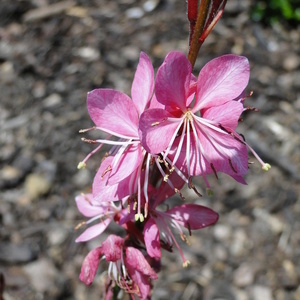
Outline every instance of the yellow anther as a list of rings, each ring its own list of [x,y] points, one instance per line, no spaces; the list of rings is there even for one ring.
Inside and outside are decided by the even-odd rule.
[[[135,221],[138,221],[143,222],[144,220],[144,216],[142,214],[138,213],[136,214],[135,215]]]

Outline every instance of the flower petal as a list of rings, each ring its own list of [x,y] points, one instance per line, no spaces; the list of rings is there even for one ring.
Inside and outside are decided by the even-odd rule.
[[[87,105],[90,116],[93,121],[96,125],[98,127],[105,131],[111,132],[130,137],[137,137],[138,133],[137,131],[138,127],[138,114],[134,105],[132,101],[128,96],[121,92],[110,89],[96,89],[88,93],[87,100]]]
[[[221,133],[209,128],[202,126],[196,126],[197,133],[200,141],[200,143],[203,147],[203,152],[207,159],[208,159],[207,163],[211,166],[213,165],[214,170],[217,172],[221,172],[225,173],[229,175],[236,175],[241,176],[245,175],[248,171],[248,160],[247,149],[245,145],[241,142],[237,140],[231,135],[227,133]]]
[[[148,152],[152,154],[156,154],[166,150],[178,125],[179,125],[180,119],[179,119],[174,122],[169,121],[167,117],[173,117],[168,111],[160,109],[149,109],[142,114],[140,118],[139,127],[139,134],[141,143],[144,148]]]
[[[98,202],[98,205],[102,204],[103,201],[117,201],[129,195],[129,186],[130,176],[129,176],[120,182],[116,184],[112,185],[108,185],[107,181],[109,174],[106,174],[106,171],[112,163],[113,157],[107,157],[101,164],[94,178],[92,190],[93,190],[93,203],[95,206]]]
[[[126,253],[125,264],[130,274],[130,275],[136,272],[138,272],[148,276],[152,279],[157,279],[157,275],[153,270],[145,258],[141,251],[133,247],[127,247],[126,249]]]
[[[192,111],[196,112],[200,109],[218,105],[234,99],[242,93],[248,84],[250,73],[250,69],[248,60],[246,57],[234,55],[225,55],[214,59],[207,63],[201,70],[198,78],[197,91],[195,99],[195,104]]]
[[[107,239],[103,242],[101,246],[103,253],[105,256],[106,261],[110,261],[114,262],[120,259],[121,259],[121,257],[122,247],[124,243],[124,239],[116,235],[112,234],[110,235],[109,235]]]
[[[234,131],[238,124],[238,121],[243,111],[243,104],[240,102],[234,101],[230,101],[218,106],[208,108],[201,112],[202,117],[205,119],[211,120],[219,124],[226,129],[230,129]]]
[[[84,231],[75,241],[78,242],[85,242],[94,238],[101,234],[107,227],[110,223],[111,222],[111,218],[109,218],[102,221],[101,219],[100,223],[91,226]]]
[[[180,206],[176,206],[166,212],[168,214],[179,223],[190,230],[194,230],[199,229],[215,224],[218,220],[218,214],[211,209],[204,206],[199,205],[195,204],[185,204]]]
[[[130,175],[139,167],[142,162],[143,158],[142,152],[140,144],[136,145],[132,145],[127,148],[121,156],[116,166],[111,168],[113,169],[112,170],[109,175],[108,181],[108,185],[113,185],[123,180]]]
[[[145,243],[148,255],[151,257],[159,258],[161,257],[160,242],[159,230],[155,222],[151,217],[146,223],[144,229],[144,235]]]
[[[155,93],[158,101],[163,104],[167,106],[180,108],[184,113],[186,110],[186,102],[189,90],[191,75],[192,67],[189,61],[183,52],[173,51],[168,54],[160,68],[158,69],[155,82]]]
[[[85,216],[88,217],[93,217],[97,215],[99,215],[107,211],[107,207],[97,205],[93,205],[92,202],[92,194],[86,194],[84,195],[78,195],[75,199],[78,210]]]
[[[206,135],[202,133],[203,127],[200,130],[196,125],[197,134],[201,145],[201,149],[199,148],[199,144],[196,143],[194,135],[191,135],[190,140],[190,150],[189,154],[190,160],[190,176],[196,176],[212,174],[219,172],[225,173],[231,176],[238,181],[242,183],[239,179],[248,172],[248,159],[246,146],[232,137],[232,136],[224,132],[224,134],[219,132],[216,133],[213,129],[205,127]],[[184,174],[187,174],[186,147],[183,146],[176,165]],[[175,151],[170,152],[171,159],[175,156]],[[178,142],[178,138],[174,144],[175,150]],[[183,142],[186,146],[186,135]]]
[[[148,56],[143,52],[141,52],[139,62],[137,68],[132,85],[131,92],[132,99],[135,106],[138,112],[138,115],[141,115],[142,113],[148,105],[150,100],[153,93],[154,83],[154,72],[152,64]]]
[[[80,276],[79,275],[80,280],[86,284],[86,285],[90,285],[93,281],[94,278],[96,274],[99,263],[99,258],[102,253],[101,247],[98,247],[89,252],[87,256],[85,258],[82,264]]]

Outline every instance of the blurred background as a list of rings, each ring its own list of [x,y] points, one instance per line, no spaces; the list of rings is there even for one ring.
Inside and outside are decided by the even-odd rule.
[[[98,87],[110,87],[129,94],[140,51],[145,51],[151,58],[156,69],[168,52],[176,49],[188,53],[188,26],[185,0],[114,0],[0,0],[0,251],[0,290],[5,300],[22,299],[102,299],[106,266],[102,264],[92,286],[86,288],[78,279],[82,261],[88,251],[103,241],[106,235],[86,244],[75,244],[78,233],[73,228],[84,219],[77,211],[74,200],[77,194],[90,191],[92,180],[102,157],[96,155],[90,160],[86,169],[78,171],[77,165],[93,147],[81,142],[80,129],[93,126],[86,109],[86,92]],[[219,212],[220,218],[216,226],[194,233],[190,238],[190,246],[182,244],[186,256],[191,262],[190,268],[184,270],[178,253],[164,253],[159,278],[154,284],[153,299],[254,300],[300,300],[300,173],[300,0],[273,0],[269,1],[229,0],[222,18],[202,47],[195,68],[195,76],[204,64],[216,56],[231,53],[248,56],[251,66],[251,77],[247,92],[253,91],[253,96],[245,104],[257,107],[261,111],[247,113],[238,129],[263,159],[273,165],[268,174],[262,171],[258,162],[250,155],[253,164],[246,178],[248,186],[241,186],[228,177],[210,178],[215,193],[213,197],[197,199],[188,189],[184,191],[186,198],[208,206]],[[198,179],[199,190],[205,185]]]

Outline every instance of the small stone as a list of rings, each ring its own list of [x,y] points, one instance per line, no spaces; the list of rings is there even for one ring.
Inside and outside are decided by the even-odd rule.
[[[87,169],[81,169],[73,176],[73,180],[72,180],[75,186],[79,188],[83,188],[89,185],[90,185],[91,179],[91,172]]]
[[[273,233],[278,234],[282,233],[282,232],[284,228],[284,224],[279,218],[274,215],[271,215],[267,210],[259,208],[255,208],[253,211],[254,216],[259,220],[267,225],[268,227]]]
[[[298,55],[289,53],[283,61],[283,66],[285,70],[290,71],[296,70],[299,67],[300,63],[300,59]]]
[[[61,245],[66,239],[68,234],[67,230],[65,228],[59,227],[61,228],[57,228],[51,229],[48,233],[48,240],[50,245],[53,246]]]
[[[45,108],[49,108],[54,107],[60,104],[61,104],[62,100],[62,98],[59,94],[55,93],[52,94],[48,96],[48,97],[44,99],[43,103]]]
[[[0,262],[2,262],[8,264],[12,264],[25,263],[34,260],[37,256],[37,251],[35,250],[31,244],[18,244],[6,242],[7,243],[1,242],[0,245]]]
[[[239,257],[246,254],[246,252],[247,248],[246,248],[248,240],[249,240],[244,230],[242,229],[238,229],[234,232],[233,236],[232,241],[230,245],[230,252],[233,256],[238,257]]]
[[[131,8],[127,10],[126,11],[126,16],[131,19],[137,19],[141,18],[144,14],[143,10],[141,8],[137,7],[132,7],[134,8]]]
[[[228,241],[230,238],[232,234],[232,231],[230,226],[223,224],[218,224],[214,226],[214,235],[217,240],[222,241]]]
[[[55,279],[58,273],[55,267],[51,261],[46,259],[41,259],[39,260],[31,263],[24,266],[24,271],[27,275],[31,284],[32,287],[38,292],[44,293],[45,292],[50,292],[53,288],[55,283]]]
[[[99,60],[100,56],[100,54],[99,50],[96,49],[91,47],[80,47],[82,48],[78,48],[75,52],[75,56],[76,55],[88,61],[95,61]]]
[[[288,289],[293,289],[297,287],[298,285],[298,277],[297,272],[292,261],[291,261],[287,259],[285,260],[284,260],[282,265],[283,267],[284,272],[282,277],[282,281],[281,281],[283,286]]]
[[[7,165],[2,168],[0,175],[0,187],[2,188],[7,187],[11,187],[16,186],[19,181],[21,176],[21,172],[19,169],[12,166]]]
[[[143,8],[146,12],[150,12],[154,10],[158,5],[159,4],[159,0],[149,0],[145,2],[143,6]]]
[[[254,285],[251,291],[252,299],[255,300],[272,300],[274,299],[272,295],[271,289],[265,286],[258,285]]]
[[[233,281],[236,286],[242,288],[250,285],[253,283],[255,274],[253,267],[253,266],[247,263],[242,263],[235,271],[233,275]]]
[[[51,187],[50,183],[44,176],[37,174],[31,174],[26,177],[25,184],[25,190],[28,197],[32,200],[34,200],[41,196],[42,196],[48,193]]]

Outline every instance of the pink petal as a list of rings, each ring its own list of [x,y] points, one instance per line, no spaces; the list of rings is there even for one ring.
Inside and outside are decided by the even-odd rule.
[[[103,253],[105,256],[106,261],[110,261],[114,262],[120,259],[121,259],[121,257],[122,247],[124,243],[124,239],[120,237],[113,234],[110,234],[107,239],[103,242],[101,246]]]
[[[238,180],[248,172],[248,159],[246,146],[241,143],[228,134],[217,133],[213,130],[205,126],[201,126],[209,133],[210,139],[202,133],[200,129],[196,125],[197,134],[203,149],[201,151],[198,145],[195,141],[194,134],[190,138],[190,176],[199,176],[205,174],[214,174],[214,171],[226,173],[238,181],[242,183],[242,182]],[[178,159],[175,165],[185,174],[187,174],[186,147],[186,136],[185,136],[182,149]],[[174,149],[170,154],[171,159],[175,156]],[[175,150],[179,139],[175,139],[174,148]]]
[[[222,172],[231,175],[237,175],[241,176],[245,175],[248,171],[248,160],[247,149],[245,145],[235,139],[229,134],[224,133],[220,133],[210,128],[205,128],[203,125],[201,130],[197,125],[196,128],[200,141],[200,142],[203,147],[205,156],[208,158],[208,162],[211,166],[212,163],[214,168],[217,172]],[[200,131],[204,129],[205,135]]]
[[[139,61],[133,82],[131,90],[131,94],[133,102],[140,116],[142,113],[148,105],[150,100],[153,93],[154,83],[154,72],[152,64],[148,56],[143,52],[141,52]]]
[[[218,220],[218,214],[209,208],[200,205],[194,204],[185,204],[180,206],[176,206],[166,212],[167,214],[171,215],[173,219],[174,219],[182,225],[190,230],[194,230],[199,229],[215,224]]]
[[[234,55],[225,55],[214,59],[207,63],[200,72],[198,79],[197,91],[195,99],[195,104],[192,111],[195,112],[203,108],[207,108],[212,106],[221,105],[221,104],[234,99],[242,93],[248,84],[250,73],[249,63],[246,57]]]
[[[131,99],[126,95],[121,92],[110,89],[96,89],[88,93],[87,100],[87,105],[90,116],[94,123],[99,127],[105,131],[112,132],[122,135],[130,137],[137,137],[138,121],[138,114],[135,108]]]
[[[109,218],[102,221],[101,219],[100,223],[94,225],[87,228],[75,241],[78,242],[85,242],[94,238],[104,232],[104,231],[110,223],[111,222],[111,218]]]
[[[87,194],[83,195],[80,195],[75,198],[76,204],[78,209],[84,216],[89,217],[93,217],[97,215],[99,215],[107,211],[107,207],[103,206],[95,205],[92,204],[92,194]]]
[[[141,143],[144,148],[148,152],[152,154],[157,154],[163,151],[167,148],[178,125],[179,125],[180,119],[178,119],[178,122],[169,122],[168,117],[173,117],[170,113],[164,110],[160,109],[149,109],[142,114],[140,118],[139,127],[139,134]]]
[[[157,275],[150,266],[149,264],[142,253],[137,249],[133,247],[127,247],[126,250],[126,255],[125,264],[130,274],[134,274],[136,271],[148,276],[152,279],[157,279]]]
[[[164,105],[157,101],[157,99],[155,94],[153,94],[150,104],[149,109],[156,108],[165,109],[165,105]]]
[[[113,157],[107,157],[101,164],[99,169],[97,172],[93,182],[93,200],[95,203],[102,204],[103,201],[117,201],[129,195],[129,188],[130,176],[118,183],[113,185],[108,185],[107,180],[109,174],[106,175],[105,171],[112,163]]]
[[[171,187],[168,182],[162,181],[161,186],[160,184],[159,188],[155,189],[151,195],[151,197],[156,200],[155,201],[151,203],[151,208],[154,209],[161,203],[175,194],[174,188]],[[173,171],[169,177],[167,181],[171,182],[174,187],[179,190],[184,186],[185,182],[176,172],[177,171]]]
[[[173,51],[168,54],[160,68],[158,69],[155,82],[155,93],[158,101],[166,106],[177,107],[181,109],[181,111],[186,112],[186,101],[189,90],[191,75],[192,67],[190,63],[186,57],[182,52]]]
[[[230,129],[234,131],[238,124],[238,121],[243,111],[243,104],[239,102],[235,101],[230,101],[218,106],[211,107],[201,112],[202,117],[205,119],[211,120],[222,125],[225,129]]]
[[[151,291],[152,287],[148,276],[142,274],[142,273],[135,271],[134,273],[130,274],[131,278],[133,281],[133,285],[131,288],[131,290],[132,292],[137,294],[140,300],[147,300],[151,299]]]
[[[111,168],[113,169],[112,170],[110,174],[109,173],[108,185],[113,185],[119,182],[120,182],[133,173],[140,165],[142,163],[143,157],[141,147],[138,143],[138,145],[132,145],[127,148],[121,156],[116,166]]]
[[[144,229],[144,235],[145,243],[148,255],[151,257],[159,258],[161,257],[160,244],[160,240],[159,231],[157,226],[155,222],[151,217],[146,223]]]
[[[87,256],[85,258],[82,264],[80,276],[79,279],[87,285],[89,285],[92,283],[97,271],[98,266],[99,262],[99,258],[102,253],[101,247],[98,247],[89,252]]]

